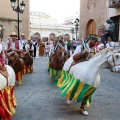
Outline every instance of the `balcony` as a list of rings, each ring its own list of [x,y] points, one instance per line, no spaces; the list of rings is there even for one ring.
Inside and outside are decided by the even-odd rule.
[[[120,0],[109,0],[109,8],[116,8],[120,7]]]

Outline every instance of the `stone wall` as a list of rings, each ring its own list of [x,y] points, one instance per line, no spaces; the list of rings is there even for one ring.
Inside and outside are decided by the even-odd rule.
[[[96,24],[96,35],[98,32],[98,26],[99,26],[104,23],[105,23],[106,19],[108,18],[107,11],[107,6],[108,8],[107,3],[107,1],[105,0],[80,0],[80,38],[83,38],[81,37],[85,38],[87,37],[86,34],[86,27],[89,20],[94,20]]]
[[[17,33],[17,13],[12,9],[10,0],[0,0],[0,24],[3,25],[4,31],[3,41],[6,41],[8,36],[10,35],[12,31],[16,31]],[[26,35],[27,38],[29,35],[29,28],[30,20],[29,16],[31,15],[29,15],[30,9],[30,0],[23,0],[25,2],[26,6],[25,5],[25,10],[23,14],[20,14],[20,34],[23,33]],[[22,0],[18,0],[20,1],[20,4]]]

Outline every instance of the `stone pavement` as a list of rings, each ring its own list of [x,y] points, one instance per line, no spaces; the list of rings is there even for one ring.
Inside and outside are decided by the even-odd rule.
[[[89,112],[89,116],[84,116],[77,110],[79,110],[80,102],[78,105],[75,101],[70,105],[66,105],[66,98],[64,98],[60,97],[60,91],[56,88],[50,80],[49,75],[47,71],[47,62],[48,62],[46,57],[42,57],[34,59],[34,71],[32,74],[28,74],[24,75],[23,80],[23,84],[21,85],[17,85],[15,89],[15,93],[17,100],[17,106],[15,115],[14,115],[12,120],[120,120],[120,73],[113,73],[106,69],[102,69],[101,72],[101,81],[100,88],[96,90],[96,91],[93,95],[91,107],[85,109]]]

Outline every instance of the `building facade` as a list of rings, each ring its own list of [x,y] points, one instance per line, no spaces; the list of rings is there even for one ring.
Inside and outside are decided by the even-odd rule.
[[[69,34],[71,37],[72,40],[72,35],[71,30],[73,27],[73,25],[64,25],[58,24],[57,20],[52,18],[47,14],[44,12],[32,12],[31,10],[30,15],[30,30],[31,36],[35,34],[39,35],[38,34],[42,37],[49,37],[50,33],[55,33],[56,36],[67,34]]]
[[[78,25],[78,29],[76,31],[75,26],[75,21],[78,17],[79,19],[79,13],[77,12],[73,14],[69,17],[65,19],[64,20],[63,26],[64,25],[72,26],[71,33],[72,31],[72,38],[78,39],[79,37],[79,31],[78,33],[79,29],[79,22]]]
[[[18,20],[17,13],[12,9],[10,0],[1,0],[0,3],[1,1],[0,6],[0,25],[3,25],[4,32],[2,33],[4,33],[3,37],[3,41],[6,41],[8,37],[11,33],[13,31],[15,31],[17,34],[18,28]],[[26,37],[28,37],[30,32],[30,27],[29,29],[30,23],[30,14],[29,16],[30,10],[30,0],[24,0],[25,5],[25,9],[23,14],[20,14],[20,34],[24,33]],[[20,4],[23,0],[19,0],[20,2]]]
[[[97,34],[100,38],[99,31],[101,26],[105,26],[106,27],[108,26],[106,22],[107,19],[110,18],[114,21],[116,28],[116,43],[119,39],[120,41],[120,25],[119,27],[120,21],[120,1],[118,0],[80,0],[80,38],[86,38],[90,35],[88,34]]]

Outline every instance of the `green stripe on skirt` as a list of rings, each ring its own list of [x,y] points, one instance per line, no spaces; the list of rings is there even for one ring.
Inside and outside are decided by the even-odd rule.
[[[82,82],[78,79],[76,79],[73,77],[74,76],[70,74],[66,71],[62,70],[62,74],[57,83],[58,88],[61,90],[61,96],[64,97],[64,96],[69,99],[73,100],[77,100],[77,102],[81,102],[82,101],[86,104],[88,103],[86,102],[91,103],[91,97],[93,93],[94,93],[96,89],[95,87],[88,84],[86,84]]]

